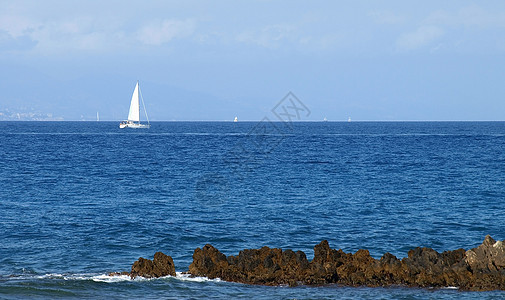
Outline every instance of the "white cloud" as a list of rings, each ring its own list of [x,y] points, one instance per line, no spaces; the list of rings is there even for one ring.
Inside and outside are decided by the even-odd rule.
[[[114,46],[123,42],[116,37],[121,36],[112,28],[98,24],[96,19],[87,17],[70,20],[58,20],[46,23],[40,26],[31,33],[31,37],[35,40],[39,42],[35,50],[39,52],[48,54],[63,53],[70,50],[75,51],[97,51],[101,52],[109,50]]]
[[[428,45],[437,40],[446,33],[442,29],[436,26],[420,26],[417,30],[403,35],[398,38],[396,42],[396,45],[399,50],[406,50],[404,51],[413,50]]]
[[[152,21],[143,25],[125,23],[124,20],[111,18],[101,18],[93,16],[83,16],[75,18],[56,18],[45,21],[39,21],[35,18],[31,20],[22,16],[0,16],[0,50],[8,50],[31,51],[39,54],[50,55],[66,53],[70,51],[99,52],[117,51],[117,49],[132,49],[138,40],[147,45],[158,46],[170,42],[172,39],[189,36],[194,32],[196,25],[195,21],[191,19],[183,20],[164,20]],[[34,42],[28,44],[30,40]]]
[[[448,51],[471,51],[481,48],[485,44],[489,45],[488,49],[494,47],[504,40],[501,34],[489,34],[495,30],[501,32],[505,27],[505,11],[485,9],[480,6],[474,5],[451,9],[449,10],[434,10],[419,21],[420,27],[415,31],[401,35],[396,41],[396,49],[402,51],[407,51],[417,49],[423,47],[433,53],[443,50]]]
[[[251,30],[242,32],[236,36],[236,40],[243,43],[253,44],[267,48],[275,48],[279,47],[281,41],[286,40],[290,41],[296,39],[296,27],[291,25],[283,24],[278,24],[274,25],[269,25],[264,27],[259,30]]]
[[[191,20],[159,20],[150,23],[144,26],[138,30],[136,35],[138,39],[143,43],[147,45],[161,45],[169,42],[173,39],[179,37],[183,37],[191,35],[195,30],[196,25],[195,21]]]
[[[34,30],[42,24],[33,21],[28,18],[22,16],[8,15],[0,15],[0,30],[4,31],[14,38],[25,35],[30,32]]]
[[[432,24],[454,26],[464,26],[480,28],[501,27],[505,27],[505,13],[498,11],[488,11],[478,6],[467,6],[453,12],[449,12],[442,10],[438,10],[431,13],[424,21],[425,24]]]

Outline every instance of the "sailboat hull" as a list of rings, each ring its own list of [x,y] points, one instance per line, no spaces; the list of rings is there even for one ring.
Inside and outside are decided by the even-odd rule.
[[[121,124],[120,122],[119,128],[150,128],[150,124],[143,124],[131,122],[122,122]]]

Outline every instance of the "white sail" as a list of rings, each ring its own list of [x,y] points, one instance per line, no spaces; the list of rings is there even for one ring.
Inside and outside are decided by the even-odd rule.
[[[132,96],[129,112],[128,119],[128,121],[138,122],[140,121],[139,100],[139,83],[137,82],[135,89]]]
[[[141,91],[140,92],[139,82],[137,81],[132,97],[128,116],[127,120],[120,123],[118,128],[150,128],[149,117],[148,119],[147,113]],[[142,100],[143,108],[146,116],[147,124],[140,124],[140,100]],[[97,113],[97,120],[98,118],[98,111]]]

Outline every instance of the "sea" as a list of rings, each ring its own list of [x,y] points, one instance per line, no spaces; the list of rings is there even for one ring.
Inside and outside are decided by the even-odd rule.
[[[331,247],[353,253],[366,248],[375,259],[389,252],[401,259],[414,247],[430,247],[440,252],[460,248],[469,249],[480,245],[488,233],[496,240],[505,240],[505,122],[277,122],[266,119],[250,122],[152,122],[150,129],[118,129],[118,122],[0,122],[0,299],[185,299],[210,298],[297,299],[505,299],[505,291],[469,292],[455,288],[353,287],[334,285],[289,287],[248,285],[185,275],[196,248],[211,244],[226,255],[237,255],[240,250],[265,246],[305,251],[309,261],[314,256],[313,246],[326,239]],[[129,271],[133,262],[142,257],[151,259],[157,250],[173,257],[178,276],[152,279],[107,276],[109,272]]]

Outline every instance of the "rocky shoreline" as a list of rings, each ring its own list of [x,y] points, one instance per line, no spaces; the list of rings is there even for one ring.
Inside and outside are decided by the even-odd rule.
[[[258,249],[247,249],[240,251],[237,256],[226,256],[213,246],[208,244],[201,248],[195,249],[188,273],[194,276],[204,276],[210,279],[219,278],[225,281],[265,285],[309,285],[338,284],[348,286],[368,286],[372,287],[397,286],[433,288],[452,287],[474,291],[505,290],[505,241],[496,241],[488,235],[480,246],[469,250],[459,249],[440,253],[430,248],[416,248],[409,251],[408,256],[400,260],[388,252],[378,260],[371,257],[368,250],[359,250],[353,254],[339,250],[331,249],[327,241],[323,241],[314,247],[314,257],[312,261],[308,261],[304,252],[265,247]],[[110,275],[128,275],[133,278],[138,276],[153,278],[170,275],[175,277],[175,268],[172,258],[158,251],[152,260],[141,258],[133,264],[130,272],[114,273]]]

